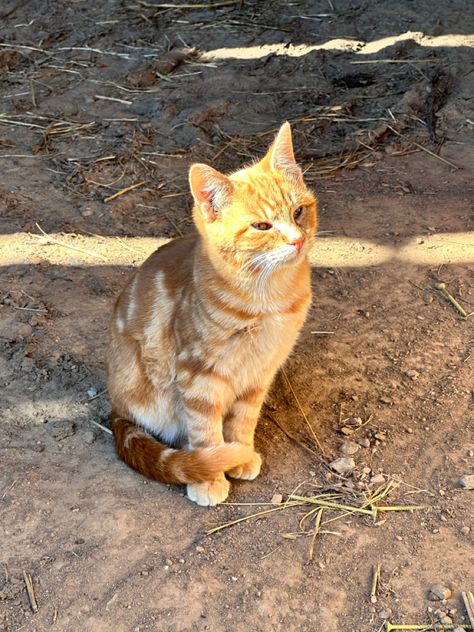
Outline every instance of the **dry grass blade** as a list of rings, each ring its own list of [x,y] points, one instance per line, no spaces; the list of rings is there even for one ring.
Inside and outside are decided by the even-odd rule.
[[[393,133],[414,145],[420,149],[433,157],[450,166],[457,170],[461,168],[455,164],[431,151],[422,145],[412,140],[389,125],[386,127],[391,130]]]
[[[34,613],[38,613],[38,606],[35,593],[34,588],[30,574],[23,570],[23,575],[31,608]]]
[[[32,235],[35,237],[42,240],[46,240],[42,243],[49,244],[54,244],[63,247],[71,249],[75,251],[80,252],[89,256],[100,259],[104,261],[108,261],[106,257],[97,253],[69,244],[60,241],[52,237],[45,232],[38,223],[35,223],[38,228],[42,234],[42,236],[36,235]]]
[[[290,494],[285,502],[278,506],[235,519],[206,531],[206,535],[210,535],[224,529],[249,520],[294,507],[312,507],[299,519],[300,535],[308,534],[304,529],[305,522],[316,514],[318,528],[336,520],[356,514],[368,515],[375,520],[379,511],[412,511],[426,508],[426,506],[409,506],[377,507],[374,503],[386,497],[390,492],[399,487],[399,483],[390,480],[379,488],[367,498],[363,498],[363,502],[359,506],[348,504],[342,502],[345,495],[343,491],[336,491],[322,493],[318,495],[308,496],[297,495],[296,491],[309,481],[306,481],[297,486],[294,492]],[[326,511],[337,511],[338,515],[321,522],[322,516],[318,517],[318,513],[322,510]],[[261,507],[269,503],[261,503]]]
[[[377,509],[374,507],[371,509],[366,509],[362,507],[357,507],[340,503],[336,503],[317,497],[305,497],[291,494],[289,498],[293,500],[305,501],[307,505],[308,504],[314,504],[318,506],[323,507],[330,509],[337,509],[345,512],[354,513],[359,513],[368,515],[375,518]]]
[[[462,596],[463,600],[468,616],[472,629],[474,629],[474,597],[472,592],[462,592]]]
[[[322,507],[317,511],[314,527],[310,545],[309,550],[309,556],[310,560],[313,560],[314,553],[316,541],[317,536],[320,530],[322,514],[324,510]]]
[[[377,603],[377,593],[378,583],[380,578],[381,568],[381,564],[377,564],[379,565],[373,567],[373,575],[371,589],[370,598],[370,602],[373,604]]]
[[[282,505],[277,507],[259,512],[254,513],[228,522],[213,528],[207,531],[205,535],[212,535],[212,534],[237,524],[265,515],[279,511],[285,510],[289,507],[298,506],[304,505],[306,503],[298,502],[294,502],[292,503],[286,503]]]
[[[319,454],[310,448],[293,435],[285,428],[281,425],[279,421],[267,412],[266,415],[287,437],[312,455],[319,458]]]
[[[313,438],[321,453],[325,456],[325,454],[321,444],[314,430],[311,425],[307,416],[304,411],[294,390],[284,369],[282,369],[282,373],[291,391],[299,409],[305,422],[308,427]]]

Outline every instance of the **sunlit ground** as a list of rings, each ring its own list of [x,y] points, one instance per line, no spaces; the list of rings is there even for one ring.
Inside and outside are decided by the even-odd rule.
[[[398,261],[422,265],[461,264],[474,263],[474,232],[456,232],[414,236],[398,245],[382,245],[372,241],[340,236],[322,236],[317,238],[311,250],[310,257],[311,264],[315,267],[368,267]],[[28,265],[42,262],[57,265],[138,265],[159,246],[167,242],[167,239],[146,237],[93,237],[78,235],[52,234],[47,237],[33,235],[25,233],[16,233],[8,235],[0,235],[0,265]]]
[[[421,46],[433,48],[446,47],[474,47],[474,34],[450,34],[439,36],[428,36],[420,32],[409,32],[391,36],[368,42],[362,40],[339,38],[315,45],[311,44],[289,45],[279,43],[244,47],[224,48],[206,51],[202,55],[202,59],[214,60],[235,58],[240,59],[255,59],[264,57],[270,54],[282,55],[292,57],[299,57],[318,50],[328,50],[352,52],[358,55],[368,55],[377,53],[398,42],[411,39]]]

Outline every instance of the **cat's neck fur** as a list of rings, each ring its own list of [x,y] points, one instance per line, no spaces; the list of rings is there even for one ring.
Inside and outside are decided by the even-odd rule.
[[[278,267],[263,279],[261,272],[253,270],[243,271],[238,269],[232,264],[227,262],[207,243],[202,236],[198,234],[195,252],[194,280],[197,285],[218,283],[220,287],[226,287],[229,292],[248,304],[255,312],[266,313],[278,312],[294,299],[294,292],[298,287],[297,279],[310,267],[307,257],[293,264]]]

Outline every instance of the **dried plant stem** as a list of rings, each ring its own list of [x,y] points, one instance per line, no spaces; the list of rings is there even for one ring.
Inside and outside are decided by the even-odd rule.
[[[471,625],[471,629],[474,629],[474,597],[472,592],[462,592],[462,596],[463,600],[468,616]]]
[[[314,527],[310,545],[309,550],[309,557],[311,561],[313,559],[316,541],[317,536],[320,531],[321,521],[322,515],[324,510],[321,506],[316,515]]]
[[[400,137],[409,142],[428,154],[455,169],[461,168],[448,160],[443,158],[415,141],[412,140],[389,125],[386,127],[391,130],[395,134]]]
[[[445,283],[440,282],[436,284],[436,289],[440,291],[442,295],[446,298],[460,314],[463,318],[467,318],[468,314],[454,297],[450,293],[447,289]]]
[[[105,198],[104,197],[104,202],[108,202],[113,200],[122,195],[130,191],[142,186],[147,182],[145,181],[141,181],[141,182],[134,184],[124,188],[112,195]]]
[[[319,458],[319,455],[313,450],[306,445],[293,435],[285,428],[282,426],[278,420],[268,413],[266,413],[268,417],[287,437],[312,455]]]
[[[23,570],[23,576],[25,583],[30,604],[31,608],[34,613],[38,613],[38,606],[35,594],[34,588],[30,574]]]
[[[38,223],[35,223],[37,227],[47,241],[46,243],[49,243],[74,250],[82,253],[102,260],[107,261],[106,257],[97,253],[69,244],[60,241],[52,237],[44,231]],[[42,239],[39,235],[33,235],[37,238]]]
[[[321,444],[319,441],[317,436],[309,421],[309,420],[303,409],[295,392],[284,369],[282,369],[282,373],[291,391],[304,420],[307,425],[314,440],[324,457],[325,454]]]
[[[378,583],[380,578],[381,568],[381,564],[376,564],[378,565],[373,567],[373,573],[371,589],[370,598],[370,602],[373,604],[377,603],[377,593]]]

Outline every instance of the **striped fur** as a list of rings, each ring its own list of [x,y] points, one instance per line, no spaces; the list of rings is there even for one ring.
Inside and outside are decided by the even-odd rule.
[[[198,234],[175,240],[157,250],[132,277],[117,301],[112,319],[108,360],[108,384],[114,412],[111,419],[118,455],[131,467],[149,478],[166,482],[188,484],[188,496],[200,505],[213,505],[226,499],[230,487],[224,473],[236,478],[256,478],[262,460],[253,448],[253,437],[260,409],[275,373],[290,353],[306,316],[311,299],[308,251],[316,230],[316,200],[306,186],[294,159],[289,125],[285,123],[263,161],[227,176],[201,164],[191,166],[190,184],[195,202],[193,214]]]

